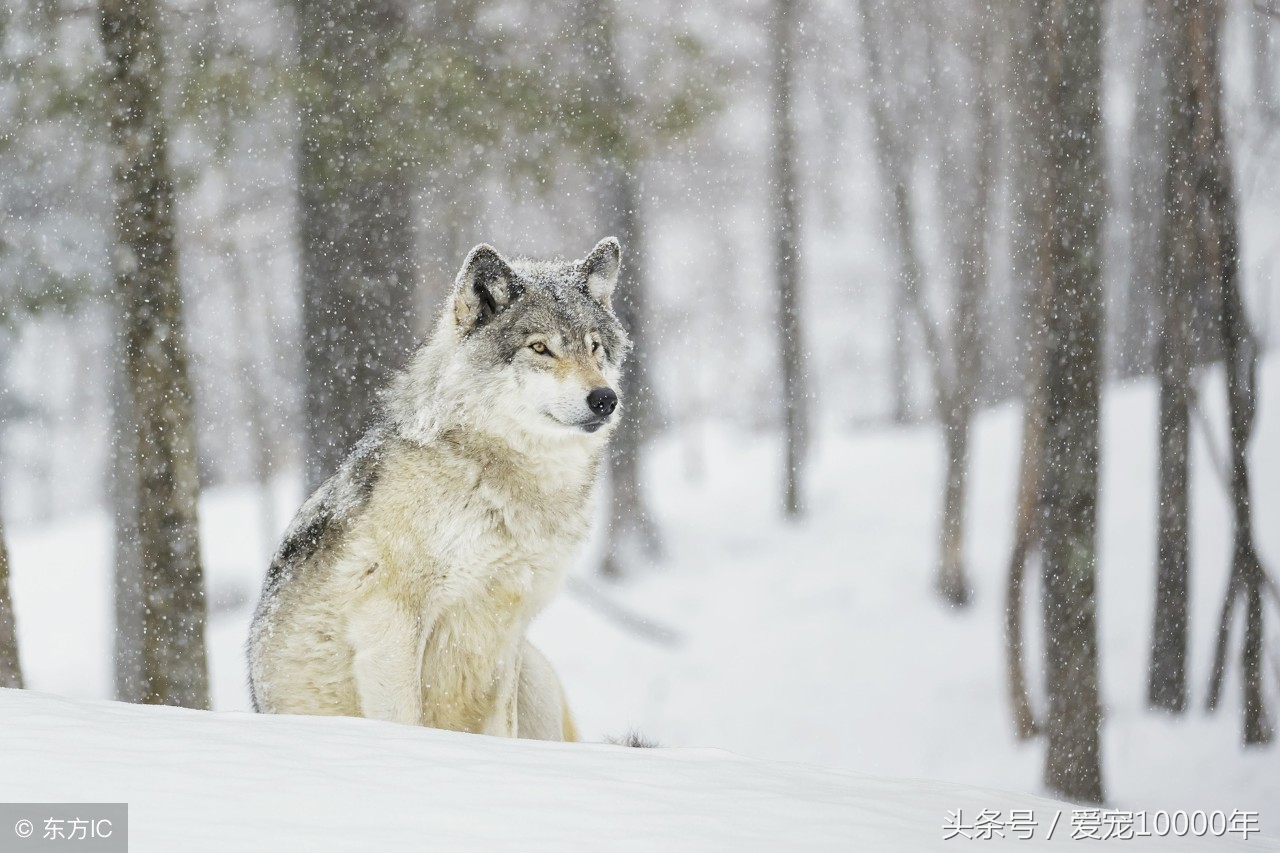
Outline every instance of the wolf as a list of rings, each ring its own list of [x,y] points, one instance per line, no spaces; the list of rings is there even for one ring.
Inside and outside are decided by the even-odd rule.
[[[525,638],[527,626],[557,591],[589,530],[595,487],[608,437],[620,419],[619,376],[632,344],[610,305],[621,265],[621,247],[607,237],[579,262],[507,259],[486,244],[469,252],[431,335],[383,392],[381,413],[333,475],[300,508],[269,568],[248,641],[251,697],[259,712],[357,716],[481,734],[549,740],[577,739],[560,682],[550,664]]]

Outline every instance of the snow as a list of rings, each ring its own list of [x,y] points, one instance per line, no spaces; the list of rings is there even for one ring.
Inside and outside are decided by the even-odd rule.
[[[1027,795],[1014,795],[937,782],[883,780],[803,765],[749,759],[712,749],[652,749],[515,741],[356,719],[259,716],[67,699],[37,693],[0,690],[0,738],[6,758],[0,800],[128,802],[132,851],[424,850],[855,850],[865,851],[950,849],[964,840],[943,841],[947,811],[1031,809],[1043,835],[1059,810],[1070,816],[1070,806]],[[1142,839],[1115,842],[1136,850],[1280,850],[1278,843],[1257,837]],[[1051,842],[1041,836],[1018,842],[1020,851],[1072,843],[1064,822]]]
[[[1008,404],[982,413],[975,434],[967,556],[976,602],[966,611],[948,610],[931,590],[943,449],[936,427],[871,428],[826,422],[815,441],[807,519],[790,525],[779,516],[780,443],[775,435],[706,422],[662,437],[649,470],[652,502],[667,540],[661,567],[615,587],[596,586],[612,600],[676,632],[676,642],[661,645],[627,630],[567,591],[535,623],[532,637],[561,673],[581,731],[592,740],[637,729],[666,749],[513,743],[357,721],[260,718],[239,713],[248,707],[243,650],[249,617],[276,538],[262,529],[257,493],[245,488],[207,493],[200,515],[213,612],[208,633],[216,714],[128,707],[96,701],[111,695],[110,532],[101,514],[9,531],[15,606],[29,687],[80,701],[29,693],[0,695],[0,796],[25,800],[123,800],[132,802],[136,849],[252,849],[262,838],[263,849],[412,849],[469,846],[570,849],[669,845],[677,849],[934,849],[947,810],[1034,808],[1043,816],[1042,743],[1014,741],[1005,695],[1002,602],[1017,467],[1019,410]],[[1154,571],[1155,393],[1149,381],[1109,387],[1105,398],[1099,596],[1104,711],[1103,767],[1109,807],[1136,810],[1257,810],[1263,835],[1280,838],[1280,748],[1241,748],[1238,668],[1233,655],[1223,707],[1213,716],[1202,712],[1214,628],[1226,580],[1231,530],[1226,500],[1199,427],[1193,443],[1191,709],[1182,719],[1146,711],[1144,699]],[[1280,564],[1280,359],[1270,358],[1260,376],[1260,410],[1251,455],[1261,558],[1274,574]],[[1210,374],[1199,396],[1221,445],[1221,383]],[[1039,686],[1038,597],[1028,592],[1029,675]],[[293,480],[282,480],[273,497],[285,523],[303,498]],[[1272,723],[1280,726],[1280,696],[1268,687]],[[366,830],[379,833],[376,846],[356,839]],[[1269,849],[1255,835],[1246,849]]]

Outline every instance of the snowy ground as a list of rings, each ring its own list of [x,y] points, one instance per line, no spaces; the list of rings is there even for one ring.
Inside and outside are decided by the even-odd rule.
[[[867,430],[827,424],[814,449],[807,520],[788,525],[776,513],[779,472],[777,439],[712,425],[665,440],[652,467],[652,501],[667,538],[667,558],[659,569],[604,592],[679,634],[675,644],[661,645],[621,628],[575,595],[563,594],[534,625],[534,639],[558,667],[585,735],[619,734],[632,727],[670,747],[718,747],[758,759],[807,763],[874,777],[915,778],[1041,794],[1042,745],[1015,743],[1004,698],[1001,601],[1017,460],[1019,411],[1010,405],[982,414],[977,430],[970,509],[969,559],[977,600],[966,612],[944,609],[931,590],[942,444],[933,427]],[[657,754],[479,743],[446,734],[408,732],[351,721],[265,721],[164,711],[149,717],[115,706],[73,704],[42,729],[39,715],[57,701],[39,697],[37,710],[22,717],[27,735],[74,736],[92,748],[96,718],[103,752],[127,752],[129,730],[189,744],[192,776],[228,775],[182,781],[181,760],[168,757],[155,783],[130,770],[143,800],[166,789],[237,797],[234,777],[265,756],[275,761],[234,813],[252,826],[271,819],[274,785],[316,785],[318,801],[305,806],[325,833],[339,814],[369,822],[391,816],[401,772],[426,813],[457,800],[434,763],[465,773],[500,775],[492,762],[512,762],[511,798],[526,781],[543,794],[591,804],[583,819],[601,828],[622,790],[580,801],[594,774],[617,775],[641,804],[625,821],[662,815],[660,785],[692,795],[718,785],[730,789],[721,805],[708,796],[706,826],[726,833],[762,820],[770,778],[786,778],[789,821],[813,820],[836,833],[884,811],[906,833],[922,820],[933,839],[947,808],[989,806],[978,798],[932,782],[907,785],[683,750],[670,752],[670,772],[654,770]],[[1111,388],[1105,401],[1100,628],[1105,702],[1104,773],[1110,806],[1127,809],[1260,810],[1263,834],[1280,838],[1280,747],[1246,752],[1239,745],[1239,687],[1236,669],[1228,677],[1226,705],[1212,718],[1201,712],[1216,614],[1225,584],[1230,535],[1225,493],[1197,434],[1193,473],[1192,710],[1183,720],[1146,712],[1143,703],[1154,568],[1155,398],[1150,384]],[[32,689],[87,699],[111,695],[110,533],[105,517],[91,516],[44,528],[9,530],[23,661]],[[201,511],[214,612],[209,633],[216,708],[247,708],[242,643],[269,549],[255,496],[242,489],[209,493]],[[1252,452],[1258,534],[1265,564],[1280,573],[1280,360],[1272,359],[1262,374],[1261,409]],[[47,771],[22,788],[6,767],[0,779],[5,799],[67,798]],[[276,498],[285,523],[299,496],[283,483]],[[325,770],[350,775],[350,786],[320,789]],[[1209,381],[1202,390],[1206,408],[1220,408],[1221,386]],[[140,747],[136,768],[164,758],[163,748]],[[112,776],[104,769],[80,790],[105,792]],[[0,703],[0,737],[9,738],[11,697]],[[177,731],[188,724],[210,734],[209,744]],[[61,755],[32,737],[31,755]],[[1269,697],[1273,722],[1280,727],[1280,695]],[[548,834],[543,816],[522,817]],[[1268,648],[1277,650],[1275,608]],[[340,789],[362,802],[335,802]],[[691,832],[692,806],[678,826]]]
[[[966,826],[982,808],[1010,815],[1016,808],[1033,814],[1030,840],[1010,833],[973,843],[1017,844],[1018,851],[1072,845],[1074,809],[1048,800],[938,782],[882,780],[805,765],[754,760],[710,749],[641,750],[603,745],[570,745],[506,740],[345,718],[270,717],[72,700],[36,693],[0,690],[0,740],[5,756],[0,801],[129,802],[131,851],[452,850],[915,851],[951,849],[965,838],[944,841],[943,821],[958,808]],[[1218,838],[1145,838],[1111,842],[1122,849],[1280,851],[1274,840],[1225,833]]]

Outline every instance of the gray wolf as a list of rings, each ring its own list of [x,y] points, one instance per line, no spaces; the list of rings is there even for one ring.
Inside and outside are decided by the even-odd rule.
[[[247,644],[253,705],[261,712],[358,716],[467,732],[550,740],[577,739],[562,690],[551,664],[525,639],[526,627],[556,592],[588,531],[603,450],[621,411],[616,387],[631,342],[610,306],[622,259],[619,243],[608,237],[579,262],[508,260],[486,244],[469,252],[431,336],[384,392],[382,413],[335,473],[300,508],[270,566]]]

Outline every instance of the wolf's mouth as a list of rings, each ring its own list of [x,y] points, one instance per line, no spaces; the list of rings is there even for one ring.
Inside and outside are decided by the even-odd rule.
[[[582,421],[574,422],[567,422],[562,420],[549,412],[543,412],[549,419],[563,426],[588,433],[594,433],[609,422],[610,417],[593,417]]]

